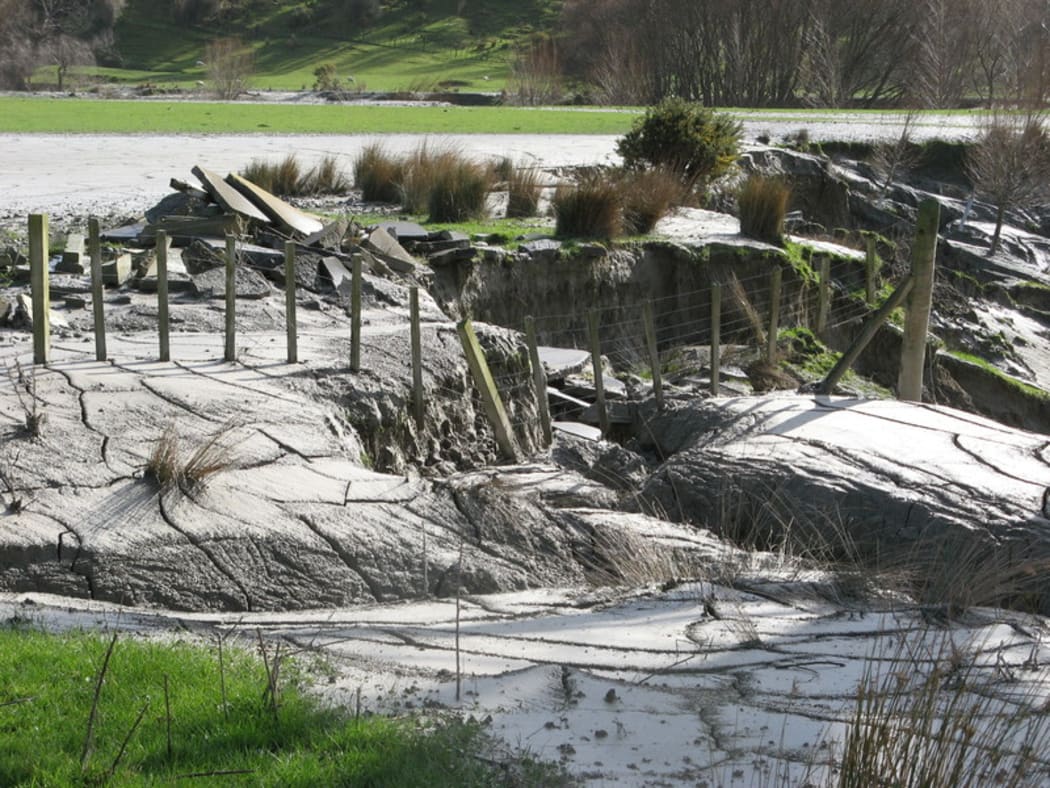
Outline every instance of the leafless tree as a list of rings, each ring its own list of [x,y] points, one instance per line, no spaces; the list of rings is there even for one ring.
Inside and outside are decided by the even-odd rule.
[[[909,90],[915,103],[925,108],[947,108],[959,106],[969,81],[974,51],[973,3],[980,0],[923,0],[919,7],[913,32],[915,47],[913,75]]]
[[[998,251],[1005,214],[1008,209],[1035,205],[1047,197],[1048,181],[1050,177],[1050,141],[1042,118],[1034,114],[1021,118],[1014,116],[996,118],[989,123],[969,152],[967,163],[967,170],[977,193],[996,206],[996,223],[989,253],[993,255]]]
[[[23,0],[0,0],[0,87],[11,89],[26,89],[35,66],[35,56],[32,38],[33,19],[31,10]]]
[[[559,60],[558,46],[554,40],[544,37],[535,39],[521,49],[512,65],[512,76],[508,90],[511,99],[522,105],[531,106],[553,103],[560,99],[563,93],[563,80]]]
[[[225,101],[234,99],[247,90],[250,78],[254,69],[252,50],[237,37],[215,39],[207,45],[205,59],[208,75],[216,95]]]

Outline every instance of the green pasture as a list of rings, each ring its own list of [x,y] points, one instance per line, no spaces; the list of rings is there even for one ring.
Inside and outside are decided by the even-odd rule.
[[[507,784],[508,775],[530,785],[562,785],[558,769],[520,758],[508,761],[509,774],[491,759],[474,757],[488,749],[481,727],[434,715],[397,719],[357,714],[354,709],[326,708],[305,690],[312,679],[302,665],[269,648],[269,671],[260,656],[227,643],[221,652],[217,640],[209,646],[145,641],[128,636],[114,641],[88,632],[52,636],[23,626],[0,627],[0,784],[7,786],[110,786],[232,785],[243,786],[482,786],[494,788]],[[280,659],[279,675],[271,672]],[[324,664],[310,666],[323,673]]]
[[[483,133],[528,134],[623,134],[637,114],[623,111],[591,111],[566,108],[538,109],[525,108],[355,105],[350,104],[304,105],[153,100],[144,101],[21,97],[0,97],[0,132],[17,133],[306,133],[328,134],[429,133],[458,134]]]

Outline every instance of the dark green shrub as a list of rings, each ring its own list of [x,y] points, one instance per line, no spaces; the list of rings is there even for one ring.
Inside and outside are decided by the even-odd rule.
[[[403,165],[396,159],[387,154],[380,144],[371,144],[363,149],[354,161],[354,179],[356,186],[362,190],[362,199],[367,202],[380,202],[395,203],[401,200],[400,184],[403,178]]]
[[[542,188],[539,170],[534,167],[512,168],[506,180],[508,191],[508,201],[506,211],[506,218],[518,218],[534,216],[537,212]]]
[[[491,184],[489,173],[485,167],[454,154],[443,154],[435,159],[428,199],[429,221],[434,222],[459,222],[480,217],[484,214],[486,201]]]
[[[620,187],[625,233],[632,235],[643,235],[651,232],[659,220],[668,214],[673,206],[682,200],[684,189],[682,182],[676,174],[664,168],[656,168],[650,170],[627,172],[621,182]]]
[[[689,187],[724,174],[737,158],[742,126],[729,115],[715,112],[699,104],[678,99],[668,99],[649,109],[617,143],[617,151],[623,158],[625,167],[632,169],[663,167],[678,174]]]
[[[322,92],[337,91],[342,88],[341,80],[338,76],[335,64],[330,62],[326,62],[312,71],[315,78],[313,90]]]
[[[556,235],[564,237],[614,238],[622,233],[623,225],[622,209],[618,184],[599,173],[594,173],[584,177],[575,185],[563,185],[558,187],[553,198],[553,205],[556,217]]]
[[[784,230],[784,221],[790,196],[790,189],[781,179],[751,175],[738,192],[738,203],[741,231],[744,235],[778,245],[782,243]]]

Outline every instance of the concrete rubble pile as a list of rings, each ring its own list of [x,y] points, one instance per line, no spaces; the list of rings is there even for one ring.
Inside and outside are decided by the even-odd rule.
[[[120,303],[120,291],[156,292],[156,241],[161,230],[167,235],[169,247],[167,256],[169,292],[207,297],[223,297],[227,236],[234,236],[237,259],[236,289],[238,298],[264,298],[285,285],[285,242],[294,241],[296,286],[317,293],[336,291],[339,296],[349,297],[353,259],[360,256],[363,272],[405,285],[426,284],[427,269],[419,265],[401,241],[452,251],[461,250],[462,234],[444,232],[430,233],[415,223],[389,222],[366,228],[343,217],[330,222],[303,211],[234,173],[225,178],[199,165],[191,170],[199,183],[195,185],[172,178],[173,192],[132,222],[101,231],[103,283],[109,288],[107,302]],[[64,303],[69,310],[90,307],[90,262],[85,233],[68,234],[63,251],[51,257],[50,294],[53,303]],[[0,247],[0,274],[6,274],[14,285],[29,284],[29,264],[23,249]],[[0,326],[25,327],[32,323],[28,297],[14,297],[0,301]]]

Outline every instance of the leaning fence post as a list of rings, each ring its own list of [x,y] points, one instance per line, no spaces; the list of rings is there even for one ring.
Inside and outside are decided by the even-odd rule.
[[[462,320],[456,326],[472,376],[481,395],[483,404],[494,431],[497,442],[504,456],[511,460],[517,460],[518,452],[512,429],[498,391],[475,333],[470,320]]]
[[[155,247],[157,284],[159,348],[160,362],[170,362],[169,305],[167,263],[168,239],[165,231],[159,230],[156,235],[156,243]]]
[[[286,316],[287,362],[292,365],[298,362],[297,345],[296,280],[296,249],[294,241],[287,241],[285,245],[285,296]]]
[[[876,250],[876,242],[874,236],[868,235],[866,239],[865,271],[866,289],[866,297],[868,305],[874,305],[876,297],[877,287],[878,261]]]
[[[927,337],[932,301],[932,294],[940,212],[939,203],[931,198],[920,203],[917,220],[916,235],[912,250],[911,273],[914,284],[905,304],[906,312],[903,335],[900,368],[898,380],[898,397],[902,400],[921,402]]]
[[[815,332],[818,336],[823,335],[826,330],[830,303],[830,257],[823,256],[820,262],[818,290],[818,306]]]
[[[48,218],[46,214],[34,214],[29,216],[29,243],[31,298],[33,313],[32,327],[34,354],[34,364],[47,364],[50,357],[50,328],[49,321],[50,313],[48,229]]]
[[[546,446],[550,445],[553,440],[547,388],[547,382],[546,375],[539,356],[537,337],[534,318],[527,315],[525,319],[526,337],[533,376],[533,382],[542,429]]]
[[[100,228],[98,220],[92,217],[88,222],[89,232],[89,250],[92,296],[92,302],[94,322],[96,361],[105,361],[107,356],[106,333],[104,314]]]
[[[598,313],[596,309],[591,309],[588,314],[588,321],[593,372],[596,395],[596,403],[599,419],[599,425],[603,436],[607,435],[609,428],[609,419],[606,405],[603,374],[600,349],[599,324]]]
[[[417,427],[421,432],[424,424],[424,402],[423,395],[421,332],[420,323],[418,286],[411,286],[410,291],[410,327],[414,414]]]
[[[711,324],[710,328],[711,340],[710,344],[711,374],[710,391],[713,396],[718,396],[720,392],[720,335],[721,313],[721,285],[712,283],[711,296]]]
[[[225,302],[225,344],[224,359],[228,362],[235,361],[235,299],[236,295],[235,276],[236,252],[236,238],[232,235],[226,235]]]
[[[643,305],[643,318],[645,335],[651,370],[654,393],[658,408],[662,408],[664,404],[664,399],[662,383],[662,373],[656,336],[652,302],[647,300]]]
[[[361,336],[362,322],[361,314],[362,264],[363,258],[361,254],[354,254],[352,258],[351,301],[351,350],[350,369],[354,372],[360,371]]]
[[[909,273],[874,314],[867,320],[858,336],[824,379],[816,387],[816,394],[827,395],[832,393],[838,382],[853,364],[874,337],[881,325],[904,300],[910,292],[914,284],[913,277]]]
[[[775,363],[777,350],[779,327],[780,304],[781,300],[782,270],[781,266],[775,265],[771,274],[770,289],[770,307],[769,328],[767,340],[767,360],[771,363]]]

